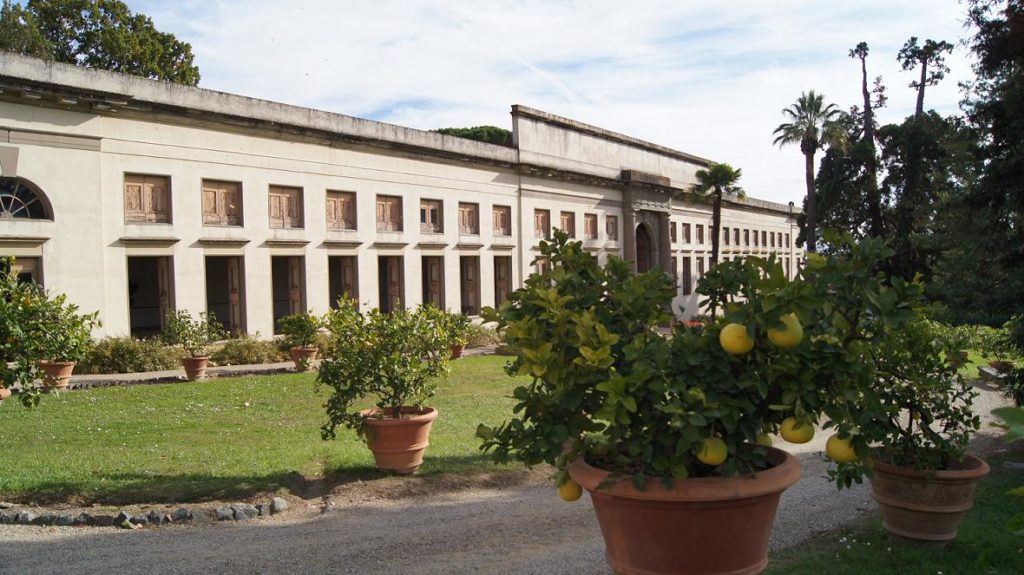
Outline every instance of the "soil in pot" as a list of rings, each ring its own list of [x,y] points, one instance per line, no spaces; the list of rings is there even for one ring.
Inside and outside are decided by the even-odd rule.
[[[289,351],[291,358],[295,364],[297,371],[302,372],[309,371],[318,354],[318,347],[304,347],[298,346],[296,347],[291,347]]]
[[[771,468],[754,474],[725,478],[693,478],[675,481],[672,490],[665,489],[660,480],[650,479],[644,491],[637,491],[628,479],[619,482],[609,489],[597,488],[610,475],[578,458],[570,466],[569,471],[572,478],[590,493],[606,545],[606,560],[616,573],[653,575],[658,574],[752,574],[761,572],[767,564],[767,546],[781,493],[800,479],[800,467],[795,457],[779,449],[768,448]]]
[[[48,388],[61,390],[69,388],[69,381],[74,369],[76,362],[66,362],[41,361],[37,364],[44,371],[43,383]]]
[[[437,416],[437,409],[426,407],[421,412],[411,407],[401,407],[403,417],[399,418],[391,417],[392,409],[383,410],[384,417],[379,416],[381,411],[377,409],[363,411],[367,428],[367,443],[374,456],[378,469],[388,470],[403,475],[414,473],[422,463],[425,450],[429,443],[429,435],[433,422]]]
[[[189,381],[193,381],[205,377],[209,358],[208,356],[202,356],[198,357],[184,357],[180,359],[186,373],[186,377]]]
[[[962,463],[955,468],[937,471],[916,470],[876,460],[873,467],[874,472],[871,482],[871,496],[878,503],[884,527],[891,533],[907,539],[943,546],[955,538],[960,522],[973,505],[976,486],[990,471],[988,464],[978,457],[968,454]]]

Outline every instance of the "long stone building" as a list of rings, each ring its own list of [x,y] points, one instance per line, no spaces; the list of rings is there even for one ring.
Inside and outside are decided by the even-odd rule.
[[[351,294],[365,306],[386,309],[428,302],[472,315],[501,302],[539,265],[537,246],[555,228],[565,229],[603,262],[611,253],[633,261],[640,272],[657,266],[676,275],[678,288],[673,308],[683,318],[699,312],[694,286],[710,264],[710,207],[683,194],[709,160],[523,106],[511,107],[513,146],[499,146],[327,112],[0,53],[0,255],[14,255],[21,274],[67,296],[84,310],[99,310],[103,325],[96,335],[155,334],[167,309],[210,311],[234,332],[273,334],[276,318],[306,309],[324,313],[341,294]],[[777,253],[792,275],[802,254],[792,246],[797,233],[793,207],[747,198],[729,198],[722,212],[722,256]]]

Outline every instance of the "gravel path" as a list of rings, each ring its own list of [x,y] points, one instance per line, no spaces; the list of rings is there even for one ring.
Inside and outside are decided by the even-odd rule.
[[[533,476],[524,483],[503,488],[460,490],[390,501],[340,502],[323,514],[312,508],[247,524],[219,524],[122,531],[105,528],[73,528],[0,526],[0,574],[65,573],[123,573],[150,570],[164,574],[205,572],[224,573],[386,573],[411,572],[419,574],[609,574],[603,559],[603,542],[587,496],[572,505],[560,502],[551,483]],[[804,477],[783,495],[770,545],[772,550],[783,549],[874,512],[866,485],[840,492],[824,478],[826,467],[821,456],[827,434],[819,433],[811,443],[797,446],[776,442],[799,456]],[[984,388],[976,403],[978,413],[985,414],[1003,403],[994,391]],[[982,443],[993,441],[990,427],[977,438]]]

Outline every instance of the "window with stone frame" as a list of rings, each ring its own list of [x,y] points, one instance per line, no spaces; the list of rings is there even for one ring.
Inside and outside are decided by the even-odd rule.
[[[790,241],[790,234],[786,233],[784,237],[785,238],[784,247],[790,248],[792,247]]]
[[[422,199],[420,206],[420,215],[421,233],[434,234],[438,234],[443,233],[443,205],[442,200]]]
[[[764,247],[768,247],[767,235],[767,231],[762,230],[761,233],[761,246]]]
[[[758,232],[757,230],[753,230],[753,244],[755,247],[759,246],[759,237]]]
[[[326,193],[326,203],[327,223],[328,229],[337,230],[357,230],[356,205],[356,198],[354,192],[333,191],[329,190]]]
[[[402,200],[401,196],[378,195],[376,198],[376,230],[379,232],[403,232]]]
[[[696,224],[697,239],[697,243],[701,245],[705,244],[704,239],[704,225],[700,224]]]
[[[685,255],[682,259],[682,281],[683,295],[691,295],[693,291],[693,286],[691,266],[691,258]]]
[[[750,246],[750,231],[749,229],[745,229],[743,230],[744,234],[744,246]]]
[[[535,238],[550,239],[551,235],[550,215],[550,211],[545,209],[534,209]]]
[[[738,228],[734,228],[733,232],[734,236],[733,240],[734,239],[733,243],[736,247],[740,246],[740,229]]]
[[[139,174],[124,174],[124,215],[126,223],[171,223],[170,192],[170,178],[166,176]]]
[[[203,225],[243,226],[243,219],[241,183],[235,182],[203,179],[201,183]]]
[[[606,215],[606,229],[607,239],[610,241],[618,241],[618,219],[616,215]]]
[[[691,223],[682,223],[683,239],[683,243],[687,244],[691,243],[692,239],[691,232]]]
[[[730,230],[728,227],[724,227],[722,236],[721,241],[722,239],[723,244],[727,246],[730,245]]]
[[[479,235],[479,204],[460,202],[458,206],[459,220],[459,234]]]
[[[584,213],[584,239],[593,240],[598,239],[598,233],[597,214],[589,213]]]
[[[674,222],[670,222],[670,243],[677,243],[678,239],[677,238],[677,223],[673,221]]]
[[[512,236],[511,223],[511,207],[495,205],[492,209],[493,219],[493,230],[492,232],[494,236]]]
[[[575,223],[575,212],[563,211],[560,214],[560,229],[566,232],[570,238],[576,238]]]
[[[271,185],[269,189],[269,223],[271,228],[303,228],[303,207],[302,188]]]

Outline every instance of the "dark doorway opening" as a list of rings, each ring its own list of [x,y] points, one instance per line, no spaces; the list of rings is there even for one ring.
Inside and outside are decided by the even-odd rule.
[[[379,307],[382,312],[388,313],[404,307],[404,279],[403,258],[399,256],[378,256]]]
[[[245,299],[243,258],[239,256],[206,256],[205,261],[207,312],[221,323],[228,332],[235,336],[245,333]]]
[[[156,335],[162,331],[164,318],[168,312],[174,309],[172,261],[170,257],[127,257],[128,277],[128,289],[130,332],[132,336],[143,337]]]
[[[356,256],[328,256],[329,287],[330,308],[337,308],[337,302],[342,295],[358,301],[358,264]]]
[[[271,256],[272,286],[272,297],[274,328],[274,334],[280,333],[277,321],[286,316],[306,311],[304,276],[304,258],[300,256]]]
[[[444,256],[423,256],[422,261],[422,287],[423,291],[422,296],[424,303],[430,304],[441,309],[445,309],[444,286]]]

